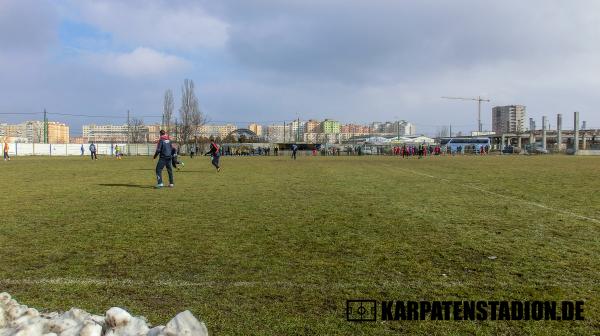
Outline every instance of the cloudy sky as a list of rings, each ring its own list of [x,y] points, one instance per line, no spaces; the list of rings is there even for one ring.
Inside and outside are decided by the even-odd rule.
[[[46,108],[51,113],[92,115],[96,118],[51,115],[51,120],[65,121],[72,125],[74,133],[80,132],[80,124],[90,122],[123,123],[127,110],[148,122],[159,121],[164,90],[174,89],[178,108],[181,85],[185,77],[195,81],[202,109],[213,122],[277,122],[298,118],[334,118],[346,123],[404,119],[416,123],[418,132],[433,134],[442,125],[452,124],[454,130],[476,129],[476,102],[442,100],[440,96],[488,97],[493,101],[483,104],[483,128],[490,128],[492,105],[526,104],[528,116],[539,120],[546,114],[554,127],[556,113],[563,113],[565,126],[572,127],[572,111],[578,111],[589,126],[600,127],[600,0],[503,0],[396,0],[195,0],[119,0],[0,0],[0,121],[14,122],[39,118],[35,115],[10,115],[6,113],[36,113]]]

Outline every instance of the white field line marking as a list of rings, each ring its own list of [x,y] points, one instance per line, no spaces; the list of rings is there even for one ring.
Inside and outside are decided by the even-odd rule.
[[[469,285],[469,281],[461,281],[440,276],[438,282],[427,281],[415,279],[390,281],[357,282],[358,283],[342,282],[304,283],[285,281],[236,281],[232,282],[220,281],[191,281],[166,279],[156,280],[111,279],[89,278],[49,278],[27,279],[0,279],[0,292],[4,291],[1,286],[13,285],[38,286],[71,286],[75,285],[86,286],[93,286],[117,288],[139,288],[143,287],[154,288],[207,288],[240,287],[248,288],[252,287],[271,288],[297,288],[317,290],[330,289],[354,289],[363,288],[370,289],[393,288],[422,288],[426,286],[431,286],[434,282],[436,287],[451,287],[458,286],[462,287]],[[546,285],[561,286],[565,284],[561,281],[545,279],[533,282]],[[494,282],[494,286],[510,286],[506,281]]]
[[[600,223],[600,220],[595,218],[585,216],[572,212],[555,208],[539,203],[525,200],[491,191],[475,186],[463,183],[460,183],[460,185],[466,188],[479,191],[485,193],[500,197],[506,199],[519,202],[525,204],[536,207],[566,215],[576,218],[589,221],[596,223]],[[400,169],[414,174],[423,176],[445,182],[451,183],[455,183],[458,181],[452,181],[448,179],[444,178],[439,178],[432,175],[404,168],[400,168]]]
[[[272,288],[270,287],[285,288],[320,289],[341,288],[365,288],[400,287],[421,286],[431,284],[431,281],[410,280],[408,281],[375,281],[371,283],[335,283],[331,282],[318,284],[319,283],[302,283],[286,281],[235,281],[231,282],[221,281],[202,281],[198,282],[179,280],[152,280],[146,281],[142,280],[124,279],[74,278],[41,278],[37,279],[0,279],[0,286],[5,285],[35,285],[52,286],[50,285],[65,286],[79,285],[86,286],[101,286],[122,288],[131,287],[149,287],[170,288],[193,287],[207,288],[222,287],[255,287]],[[443,286],[463,286],[466,284],[461,281],[450,281],[444,280]]]

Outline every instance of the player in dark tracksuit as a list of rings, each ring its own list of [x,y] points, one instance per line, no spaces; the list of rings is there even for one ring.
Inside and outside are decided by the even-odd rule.
[[[217,170],[217,172],[220,172],[219,160],[220,156],[219,146],[213,141],[211,141],[210,146],[210,150],[204,155],[211,155],[212,159],[211,163]]]
[[[162,172],[163,168],[167,168],[168,175],[169,179],[169,188],[174,186],[173,172],[171,164],[172,156],[172,149],[170,141],[168,136],[164,130],[160,130],[160,139],[157,145],[156,151],[153,157],[154,160],[158,156],[160,157],[156,166],[156,171],[157,183],[156,188],[163,188]]]
[[[171,150],[172,156],[172,166],[179,171],[180,170],[178,166],[176,165],[180,164],[184,167],[184,163],[180,161],[179,160],[179,154],[178,156],[179,151],[179,147],[178,147],[173,144],[172,145],[172,152]]]

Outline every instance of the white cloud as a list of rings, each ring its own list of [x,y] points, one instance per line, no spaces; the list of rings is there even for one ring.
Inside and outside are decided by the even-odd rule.
[[[101,1],[72,2],[71,7],[78,13],[71,13],[74,19],[96,27],[101,30],[112,34],[116,40],[135,45],[144,45],[159,49],[173,49],[189,51],[201,48],[218,48],[224,46],[228,38],[228,24],[210,15],[198,3],[181,3],[174,1],[123,1],[103,0]]]
[[[190,63],[184,59],[176,56],[167,54],[145,47],[139,47],[129,53],[117,53],[89,54],[85,57],[91,64],[100,68],[111,74],[121,75],[129,77],[160,76],[175,72],[179,72],[190,67]]]

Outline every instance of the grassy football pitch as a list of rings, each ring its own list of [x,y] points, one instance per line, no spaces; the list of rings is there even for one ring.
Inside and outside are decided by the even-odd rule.
[[[40,309],[63,311],[75,306],[100,315],[111,306],[121,306],[136,315],[146,316],[152,324],[164,324],[177,312],[188,309],[205,322],[212,335],[294,335],[501,334],[505,335],[592,334],[600,330],[600,158],[559,156],[531,157],[444,157],[419,160],[388,157],[300,157],[296,162],[287,157],[222,157],[223,172],[216,174],[207,157],[184,159],[186,166],[175,174],[175,189],[153,190],[155,161],[145,157],[113,159],[18,157],[9,162],[0,162],[0,209],[0,291],[10,292],[17,301]],[[409,300],[585,300],[584,321],[386,321],[357,323],[346,321],[346,301],[350,299]]]

